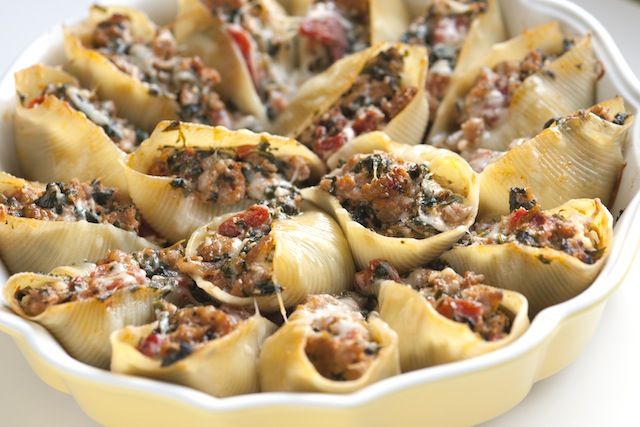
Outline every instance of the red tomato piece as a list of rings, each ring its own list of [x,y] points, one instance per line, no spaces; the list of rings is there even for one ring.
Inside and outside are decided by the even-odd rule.
[[[148,357],[155,357],[159,355],[162,345],[166,339],[165,337],[155,332],[153,332],[145,338],[138,346],[138,350],[143,354]]]
[[[299,33],[308,38],[321,44],[329,46],[332,57],[334,61],[344,56],[348,50],[348,44],[347,35],[344,28],[340,23],[337,17],[333,16],[325,16],[321,17],[308,19],[302,22],[299,29]]]

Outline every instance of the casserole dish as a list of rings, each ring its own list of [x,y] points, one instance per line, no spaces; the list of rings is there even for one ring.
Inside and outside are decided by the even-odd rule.
[[[625,152],[627,164],[613,211],[617,218],[621,210],[625,211],[616,226],[616,239],[609,261],[598,278],[589,289],[576,298],[541,312],[521,339],[505,349],[474,359],[411,373],[386,380],[349,396],[268,394],[218,399],[185,388],[134,378],[126,378],[88,367],[70,358],[42,328],[17,318],[4,307],[0,313],[0,328],[12,334],[39,376],[58,390],[72,393],[89,415],[103,424],[119,425],[137,422],[159,425],[169,425],[179,422],[194,425],[249,425],[268,417],[274,424],[285,425],[304,419],[306,425],[386,425],[399,420],[410,425],[424,424],[426,412],[432,424],[463,425],[480,422],[506,411],[525,396],[533,382],[551,375],[573,360],[593,333],[607,298],[622,280],[631,265],[640,233],[639,226],[632,223],[638,208],[638,152],[631,143]],[[603,100],[617,94],[622,95],[633,112],[637,111],[640,100],[637,83],[609,37],[597,22],[566,2],[539,0],[526,5],[516,2],[502,2],[510,32],[551,19],[558,19],[569,32],[583,33],[592,28],[598,55],[607,68],[607,75],[598,85],[598,99]],[[11,72],[41,60],[52,63],[60,59],[60,30],[56,29],[34,43],[18,61]],[[5,120],[3,124],[2,167],[13,172],[10,119],[6,113],[13,109],[13,82],[10,74],[3,82],[0,93]],[[637,123],[630,134],[630,143],[640,136]],[[130,2],[148,11],[152,2]],[[453,401],[451,395],[464,396]],[[483,398],[470,397],[477,393]],[[464,411],[454,409],[465,407]]]

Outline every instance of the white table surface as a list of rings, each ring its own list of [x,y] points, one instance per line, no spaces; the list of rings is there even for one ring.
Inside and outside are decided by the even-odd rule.
[[[640,426],[637,409],[640,402],[640,336],[637,329],[638,302],[640,298],[640,259],[624,283],[607,305],[601,322],[593,339],[580,357],[571,365],[553,377],[535,384],[526,399],[512,410],[486,424],[493,427],[512,426]],[[0,426],[63,426],[68,427],[97,425],[83,413],[73,399],[48,387],[36,377],[10,338],[0,333]],[[2,12],[0,16],[0,44],[2,51],[0,58],[0,71],[4,71],[24,47],[44,29],[59,22],[78,19],[95,0],[28,0],[14,1],[2,0]],[[610,31],[636,74],[640,76],[640,50],[637,45],[640,34],[640,3],[627,0],[575,0],[599,19]]]

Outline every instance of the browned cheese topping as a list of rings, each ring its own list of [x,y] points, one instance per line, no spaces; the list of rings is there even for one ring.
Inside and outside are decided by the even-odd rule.
[[[311,324],[311,331],[307,337],[305,348],[305,353],[318,372],[326,378],[337,381],[351,381],[359,379],[376,359],[381,347],[371,336],[364,318],[351,301],[344,301],[328,295],[313,295],[308,297],[307,303],[297,309],[304,309],[310,312],[313,317]]]
[[[451,229],[467,222],[472,210],[463,203],[463,197],[446,188],[447,182],[440,177],[431,173],[427,163],[406,162],[386,152],[375,152],[371,154],[359,154],[354,156],[343,166],[323,178],[319,187],[335,196],[343,207],[351,214],[353,220],[385,236],[398,237],[426,238]]]
[[[511,327],[511,321],[509,317],[500,306],[503,298],[503,291],[484,285],[484,275],[466,271],[462,277],[449,267],[439,269],[423,268],[418,268],[403,277],[388,263],[382,260],[373,260],[366,269],[356,274],[356,288],[367,294],[377,280],[392,280],[409,285],[420,293],[443,316],[454,321],[467,324],[471,330],[479,335],[486,341],[492,341],[504,338],[508,335]]]
[[[166,147],[161,150],[147,173],[157,176],[170,176],[175,177],[171,184],[174,188],[182,189],[186,196],[193,192],[202,202],[211,202],[226,206],[235,205],[247,199],[258,201],[267,200],[280,207],[285,213],[292,214],[297,212],[301,198],[295,185],[304,184],[310,177],[310,168],[301,156],[289,156],[275,157],[267,140],[256,146],[241,146],[230,149],[200,149],[192,147]]]
[[[140,340],[137,349],[146,356],[155,359],[161,359],[161,366],[165,367],[185,358],[201,348],[207,343],[225,336],[231,333],[245,320],[250,317],[251,313],[236,309],[216,308],[212,305],[189,307],[177,309],[166,306],[167,311],[158,312],[158,326],[148,335]]]
[[[298,139],[325,160],[350,140],[361,134],[382,129],[409,104],[417,92],[417,87],[402,87],[402,76],[404,69],[404,53],[394,47],[379,53],[367,63],[349,90],[343,94],[335,104],[322,114],[308,127],[302,133]]]
[[[102,186],[97,180],[90,183],[82,183],[74,179],[70,183],[55,182],[49,183],[44,186],[34,183],[29,183],[17,189],[0,193],[0,214],[49,221],[87,221],[93,223],[111,224],[123,230],[136,232],[140,231],[140,214],[130,200],[116,189]]]

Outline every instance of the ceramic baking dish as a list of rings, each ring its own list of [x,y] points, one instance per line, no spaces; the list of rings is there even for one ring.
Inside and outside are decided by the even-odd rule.
[[[282,427],[297,425],[311,426],[434,425],[466,425],[479,423],[505,412],[524,398],[534,382],[554,374],[575,359],[592,335],[608,298],[622,281],[632,264],[640,238],[640,221],[634,221],[638,213],[640,180],[639,169],[640,120],[636,120],[630,133],[625,153],[627,163],[612,212],[618,220],[611,255],[601,274],[588,290],[569,301],[542,311],[533,321],[529,330],[514,343],[498,351],[473,359],[412,372],[382,381],[351,395],[265,393],[220,399],[183,387],[140,378],[117,375],[85,365],[71,358],[43,328],[11,313],[3,299],[0,305],[0,329],[13,337],[34,370],[47,384],[63,392],[72,394],[86,413],[100,423],[108,425],[201,426],[256,426],[265,422]],[[599,82],[597,91],[598,101],[620,94],[625,99],[628,109],[637,114],[640,103],[640,86],[608,33],[596,20],[577,6],[563,0],[502,0],[501,4],[510,33],[553,19],[558,20],[569,34],[593,33],[596,50],[606,69],[605,77]],[[60,64],[63,59],[61,29],[58,25],[34,41],[15,63],[0,84],[0,168],[17,174],[13,144],[12,117],[15,101],[13,72],[36,63]],[[175,1],[119,1],[142,9],[159,23],[168,22],[175,13]],[[0,280],[6,280],[7,272],[0,266]]]

